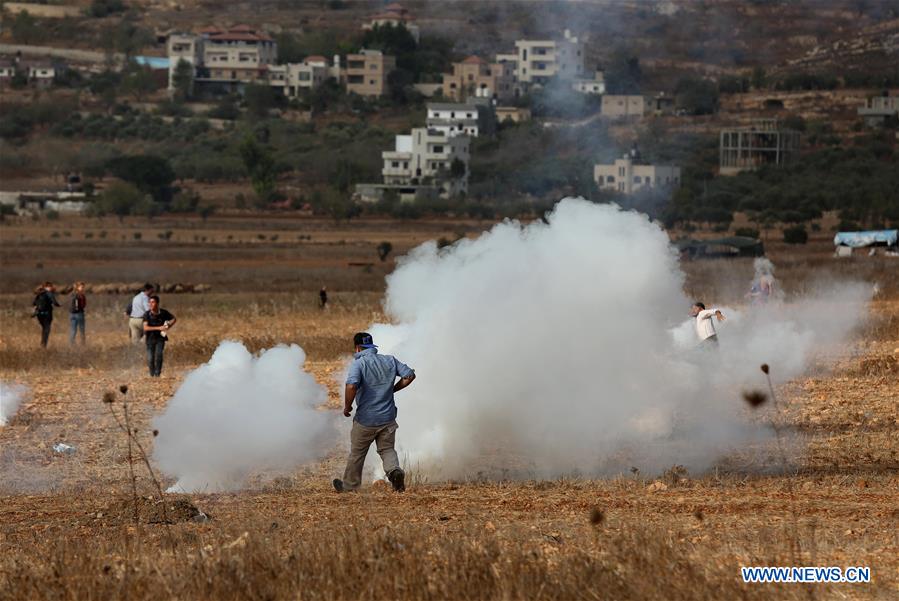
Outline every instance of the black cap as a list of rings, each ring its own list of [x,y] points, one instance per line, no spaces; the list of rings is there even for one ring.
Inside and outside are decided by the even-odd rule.
[[[365,332],[359,332],[354,335],[354,345],[364,348],[378,348],[373,342],[373,338],[369,333]]]

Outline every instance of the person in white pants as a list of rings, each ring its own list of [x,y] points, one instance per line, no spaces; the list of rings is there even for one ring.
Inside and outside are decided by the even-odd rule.
[[[133,298],[126,311],[129,318],[129,327],[130,337],[132,344],[138,344],[144,335],[143,323],[145,313],[150,310],[149,301],[150,298],[155,292],[154,286],[147,282],[139,293]]]

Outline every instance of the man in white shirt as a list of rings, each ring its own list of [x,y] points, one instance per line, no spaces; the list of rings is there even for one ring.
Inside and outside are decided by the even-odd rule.
[[[141,290],[132,300],[126,312],[129,318],[129,323],[130,339],[133,344],[139,343],[144,333],[143,323],[145,314],[150,310],[149,301],[150,297],[154,294],[155,290],[153,285],[146,283]]]
[[[720,321],[724,321],[725,317],[719,309],[706,309],[705,305],[701,302],[695,302],[691,309],[691,315],[695,320],[695,326],[697,335],[700,341],[700,346],[705,347],[716,347],[718,344],[718,340],[712,317],[716,317]]]

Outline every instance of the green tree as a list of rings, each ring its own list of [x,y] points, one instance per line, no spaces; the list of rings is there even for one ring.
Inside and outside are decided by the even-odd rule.
[[[757,66],[752,70],[751,79],[751,84],[753,89],[757,90],[761,90],[766,88],[768,84],[767,75],[765,70],[762,66]]]
[[[361,213],[360,209],[350,197],[333,189],[328,189],[323,194],[318,192],[314,195],[312,204],[317,208],[331,217],[338,223],[343,220],[349,220]]]
[[[617,49],[613,54],[605,73],[606,84],[609,94],[636,94],[640,93],[643,79],[642,70],[639,63],[639,58],[624,49]]]
[[[122,91],[133,96],[136,101],[140,102],[149,94],[158,89],[157,81],[154,76],[151,69],[145,65],[144,66],[131,62],[124,72],[122,83]]]
[[[46,30],[38,24],[36,19],[28,11],[21,11],[14,16],[9,27],[13,40],[18,43],[23,44],[36,44],[42,41],[46,38]]]
[[[675,88],[675,98],[677,107],[692,115],[714,114],[718,110],[719,96],[718,89],[713,81],[688,77],[680,79]]]
[[[178,62],[172,75],[172,83],[174,90],[174,100],[181,102],[185,101],[191,98],[194,75],[194,68],[191,63],[182,58]]]
[[[275,190],[276,182],[276,175],[275,162],[270,151],[260,145],[254,137],[247,135],[240,147],[240,154],[247,172],[251,180],[251,184],[260,202],[267,203]]]
[[[167,159],[153,155],[133,155],[114,158],[107,163],[107,169],[112,175],[132,184],[144,193],[149,194],[158,202],[166,202],[170,200],[171,186],[175,179],[175,173]]]
[[[125,5],[121,0],[93,0],[90,6],[87,10],[88,15],[95,18],[102,18],[112,14],[123,12],[127,9]]]
[[[145,198],[145,194],[132,184],[120,182],[108,186],[96,200],[94,204],[94,212],[99,215],[114,214],[120,218],[132,214],[132,211],[142,203]]]
[[[260,119],[267,117],[270,110],[275,107],[277,103],[276,92],[274,88],[268,85],[254,84],[247,84],[244,91],[244,96],[247,108],[248,114],[253,117]]]
[[[467,168],[465,163],[458,158],[454,158],[451,164],[450,169],[450,174],[453,178],[458,179],[464,177],[467,172]]]

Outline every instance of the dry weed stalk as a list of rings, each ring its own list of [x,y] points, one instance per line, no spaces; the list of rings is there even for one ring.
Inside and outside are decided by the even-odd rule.
[[[789,499],[790,517],[791,515],[789,539],[792,565],[798,565],[797,560],[801,551],[799,539],[798,516],[796,499],[791,474],[787,474],[788,470],[788,465],[781,427],[777,420],[780,410],[780,406],[770,374],[770,368],[768,364],[763,364],[759,367],[765,375],[768,387],[768,395],[760,391],[754,391],[744,392],[743,399],[753,408],[761,407],[770,395],[776,413],[770,422],[775,433],[776,442],[781,470],[786,476],[785,480]]]
[[[104,401],[119,428],[126,434],[128,441],[128,452],[129,470],[131,478],[135,525],[139,536],[139,516],[136,477],[133,466],[132,444],[136,447],[140,456],[157,491],[161,503],[163,522],[166,526],[170,540],[171,536],[169,529],[171,522],[168,518],[164,494],[160,483],[150,463],[146,452],[137,436],[137,430],[131,427],[130,410],[127,399],[128,385],[122,385],[118,388],[122,396],[123,410],[123,420],[119,417],[114,408],[115,395],[109,392],[104,395]],[[152,435],[156,436],[158,432],[154,430]]]

